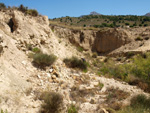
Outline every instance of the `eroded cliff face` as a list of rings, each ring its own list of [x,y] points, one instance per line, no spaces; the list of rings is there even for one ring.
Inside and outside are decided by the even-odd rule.
[[[117,29],[107,29],[109,30],[101,31],[96,32],[96,37],[94,41],[94,46],[93,44],[94,50],[95,50],[101,53],[108,53],[126,44],[130,42],[130,40],[128,34],[121,30]]]
[[[107,29],[98,31],[88,30],[76,30],[65,28],[60,27],[56,26],[51,26],[51,27],[56,35],[61,38],[68,38],[70,42],[76,45],[76,46],[80,46],[84,48],[85,50],[89,50],[96,51],[100,53],[108,53],[130,42],[130,41],[129,37],[127,33],[120,29]]]

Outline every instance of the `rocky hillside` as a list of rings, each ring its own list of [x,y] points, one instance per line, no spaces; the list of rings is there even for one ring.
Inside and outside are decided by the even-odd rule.
[[[81,113],[107,113],[110,111],[105,108],[109,107],[115,110],[122,107],[118,105],[124,106],[129,105],[131,97],[138,94],[143,94],[150,95],[143,92],[143,90],[134,86],[132,86],[124,82],[119,81],[112,78],[106,78],[103,76],[98,76],[96,72],[88,70],[85,72],[79,69],[70,68],[63,62],[64,58],[69,58],[75,56],[82,60],[86,59],[86,55],[76,49],[76,46],[80,46],[89,51],[84,51],[85,53],[87,52],[91,53],[91,49],[100,53],[109,53],[121,47],[125,47],[124,45],[130,44],[133,39],[129,36],[133,36],[129,33],[121,29],[111,29],[99,31],[71,30],[72,29],[62,28],[57,26],[53,26],[51,30],[47,16],[40,16],[34,17],[23,13],[19,11],[9,9],[11,10],[4,10],[0,12],[0,80],[0,109],[5,111],[6,109],[10,113],[37,113],[41,112],[41,110],[57,108],[58,106],[54,103],[60,102],[60,100],[52,101],[49,105],[47,109],[44,109],[45,104],[41,96],[44,92],[45,99],[46,98],[46,102],[52,99],[51,95],[55,97],[56,93],[62,94],[63,100],[61,105],[62,107],[62,113],[71,113],[68,111],[74,109]],[[35,65],[33,61],[33,56],[38,53],[38,51],[48,55],[53,54],[58,58],[55,63],[43,69]],[[141,39],[144,43],[145,38],[149,35],[147,31],[143,32],[140,30],[143,34]],[[55,92],[50,94],[48,99],[45,92],[46,92]],[[93,64],[89,60],[89,65]],[[80,63],[84,61],[79,60]],[[48,111],[42,111],[45,113]],[[87,67],[90,69],[91,67]],[[47,112],[51,113],[51,111]]]
[[[86,30],[74,29],[66,28],[58,26],[51,26],[51,27],[56,35],[59,37],[68,39],[74,45],[82,47],[84,50],[95,51],[101,54],[115,55],[116,54],[124,54],[128,52],[144,52],[149,51],[150,37],[150,27],[132,28],[124,28],[126,29],[120,28],[112,28],[97,30]]]
[[[96,29],[103,28],[109,28],[124,27],[122,28],[129,27],[133,28],[136,27],[145,27],[150,26],[150,17],[144,15],[144,16],[127,15],[117,15],[119,16],[111,15],[83,15],[85,16],[75,17],[70,17],[68,16],[59,18],[49,19],[51,23],[57,24],[65,26],[78,27],[82,27],[89,29],[98,28]]]

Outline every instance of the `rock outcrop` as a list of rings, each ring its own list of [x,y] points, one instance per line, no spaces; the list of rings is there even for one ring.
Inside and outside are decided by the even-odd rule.
[[[89,30],[77,30],[65,28],[56,26],[53,26],[51,27],[56,35],[61,38],[68,38],[69,41],[77,46],[81,46],[82,47],[86,50],[90,50],[99,52],[100,53],[108,53],[130,42],[130,41],[129,37],[127,33],[120,29],[110,29],[97,31]]]

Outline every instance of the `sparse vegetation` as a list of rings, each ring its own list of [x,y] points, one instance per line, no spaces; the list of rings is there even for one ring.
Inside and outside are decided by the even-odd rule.
[[[126,99],[129,95],[130,97],[130,94],[122,90],[112,88],[108,88],[106,92],[107,93],[106,102],[108,104],[108,108],[109,107],[115,110],[118,110],[122,108],[122,103],[121,105],[120,101]]]
[[[42,101],[43,99],[43,104],[41,106],[41,113],[60,113],[63,107],[63,98],[61,94],[54,92],[43,92],[41,96]]]
[[[146,80],[147,81],[148,80],[149,82],[150,74],[150,57],[148,53],[146,56],[146,58],[143,58],[143,56],[139,55],[133,59],[133,63],[131,73],[137,77],[141,78],[142,80]]]
[[[124,16],[124,15],[113,16],[111,15],[112,16],[102,15],[85,15],[87,16],[77,17],[69,17],[69,16],[58,18],[50,19],[51,23],[54,22],[52,23],[56,22],[60,24],[58,25],[62,25],[76,27],[82,27],[83,29],[87,28],[91,29],[96,28],[102,28],[107,27],[111,28],[118,27],[123,27],[127,26],[132,27],[141,26],[145,26],[145,27],[150,25],[150,17],[141,16],[129,15]]]
[[[6,109],[5,111],[1,109],[1,113],[8,113]]]
[[[131,105],[126,107],[123,109],[117,112],[118,113],[128,113],[126,112],[135,113],[150,113],[150,96],[149,98],[144,95],[138,95],[134,97],[131,99]]]
[[[100,69],[100,72],[104,75],[108,75],[106,76],[112,77],[126,81],[128,77],[129,69],[129,65],[128,64],[120,65],[114,65],[116,64],[112,61],[110,61],[104,64],[103,65]]]
[[[94,93],[98,90],[96,88],[94,89],[81,89],[80,90],[79,85],[76,85],[72,87],[71,90],[70,95],[71,99],[75,100],[74,101],[83,103],[86,102],[86,96],[92,95],[92,96],[96,94]]]
[[[43,68],[43,67],[52,65],[55,61],[56,60],[56,56],[52,54],[50,55],[42,53],[36,53],[33,57],[33,62],[35,65],[41,67],[39,68]]]
[[[127,98],[130,94],[122,90],[113,88],[113,87],[109,88],[108,88],[106,92],[107,94],[108,92],[108,95],[106,101],[118,100],[119,101]]]
[[[71,104],[71,105],[68,109],[68,113],[78,113],[78,109],[75,105]]]
[[[149,109],[150,111],[149,107],[150,109],[150,96],[149,98],[144,95],[138,95],[134,97],[131,99],[131,106],[142,106]]]
[[[39,15],[37,10],[35,9],[28,9],[28,7],[26,7],[22,4],[18,7],[15,6],[11,7],[10,6],[6,7],[7,6],[3,3],[0,3],[0,10],[3,9],[15,9],[20,11],[24,13],[25,14],[27,14],[33,16],[38,16]]]
[[[64,63],[69,67],[73,68],[77,68],[83,70],[87,70],[88,65],[87,62],[83,60],[73,56],[72,58],[66,58],[64,59]]]
[[[22,3],[17,9],[22,12],[29,15],[34,16],[38,16],[39,15],[37,10],[35,9],[28,9],[28,7],[25,7]]]
[[[136,85],[143,89],[144,90],[148,92],[150,92],[149,84],[150,82],[150,56],[148,52],[147,54],[143,55],[138,55],[134,56],[131,60],[130,58],[130,63],[122,64],[116,64],[114,61],[110,60],[108,62],[104,63],[103,64],[100,68],[100,73],[107,76],[119,79],[127,82],[131,85]],[[128,58],[129,56],[129,59],[132,55],[129,54],[127,57]]]

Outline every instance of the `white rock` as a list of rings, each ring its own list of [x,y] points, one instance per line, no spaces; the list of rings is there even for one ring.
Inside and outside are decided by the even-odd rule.
[[[98,82],[92,82],[93,85],[96,86],[100,83]]]
[[[47,77],[51,77],[51,74],[50,73],[46,73],[47,75]]]
[[[74,101],[71,102],[73,103],[71,104],[76,105],[76,102]]]
[[[52,67],[49,71],[51,74],[53,71]]]
[[[22,61],[22,64],[25,65],[28,63],[26,61]]]
[[[1,35],[0,33],[0,40],[3,36],[2,33]]]
[[[37,75],[40,80],[41,78],[41,76],[39,75]]]

